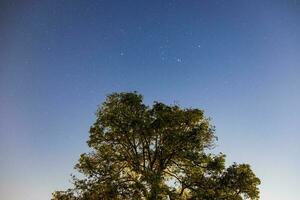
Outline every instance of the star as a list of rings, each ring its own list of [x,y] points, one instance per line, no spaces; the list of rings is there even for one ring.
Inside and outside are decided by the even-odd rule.
[[[179,64],[180,62],[181,64],[182,60],[181,58],[177,58],[176,60]]]

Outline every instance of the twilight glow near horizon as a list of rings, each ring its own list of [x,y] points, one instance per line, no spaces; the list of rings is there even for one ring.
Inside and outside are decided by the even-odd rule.
[[[230,1],[168,0],[99,0],[75,1],[67,0],[35,1],[1,0],[0,5],[0,200],[49,200],[52,192],[70,187],[70,175],[81,153],[89,151],[86,143],[89,128],[95,120],[94,112],[108,93],[126,91],[137,91],[143,95],[146,104],[151,105],[153,101],[161,101],[168,104],[177,103],[184,107],[195,107],[203,109],[216,127],[217,145],[214,151],[226,153],[228,162],[249,163],[256,174],[261,180],[261,200],[299,200],[300,132],[300,2],[295,0],[234,0]]]

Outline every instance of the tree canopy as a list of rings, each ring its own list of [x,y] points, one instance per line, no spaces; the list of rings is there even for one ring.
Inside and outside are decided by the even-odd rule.
[[[108,96],[105,101],[97,110],[95,123],[91,126],[88,144],[91,149],[89,153],[83,153],[75,167],[83,176],[79,178],[73,176],[74,187],[65,191],[57,191],[53,193],[52,200],[103,200],[118,199],[173,200],[228,200],[259,199],[259,187],[260,181],[255,175],[248,164],[234,164],[228,167],[225,166],[225,155],[221,153],[216,155],[209,152],[216,142],[215,130],[211,122],[200,109],[188,108],[182,108],[177,105],[167,105],[157,101],[151,106],[146,106],[143,102],[143,97],[136,92],[131,93],[114,93]]]

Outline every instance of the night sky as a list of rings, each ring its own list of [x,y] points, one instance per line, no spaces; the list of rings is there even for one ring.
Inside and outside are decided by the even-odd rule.
[[[175,0],[104,0],[100,1],[82,0],[64,0],[34,1],[0,0],[0,198],[4,200],[42,200],[50,199],[52,191],[64,189],[70,186],[70,174],[74,172],[73,167],[81,153],[88,151],[86,143],[89,128],[95,120],[94,112],[108,93],[126,91],[137,91],[144,95],[144,100],[149,105],[156,100],[170,104],[177,103],[184,107],[198,107],[205,110],[215,126],[218,140],[215,152],[223,152],[227,155],[228,163],[249,163],[262,182],[261,187],[261,200],[299,200],[300,131],[300,2],[296,0],[233,0],[229,1]]]

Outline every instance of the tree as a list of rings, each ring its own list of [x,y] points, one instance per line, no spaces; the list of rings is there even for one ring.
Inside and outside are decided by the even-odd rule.
[[[92,152],[81,154],[78,164],[74,167],[85,176],[80,179],[73,176],[74,188],[63,191],[53,192],[52,200],[91,200],[132,199],[159,200],[168,199],[205,200],[229,200],[258,199],[260,194],[257,186],[261,183],[247,164],[234,164],[226,169],[225,164],[225,155],[221,153],[217,155],[208,152],[214,145],[216,138],[214,134],[215,130],[209,119],[205,117],[203,111],[198,109],[184,109],[176,105],[167,105],[156,101],[151,108],[143,103],[143,97],[134,91],[133,93],[114,93],[108,96],[105,102],[98,109],[96,113],[96,122],[90,127],[90,136],[87,142]]]

